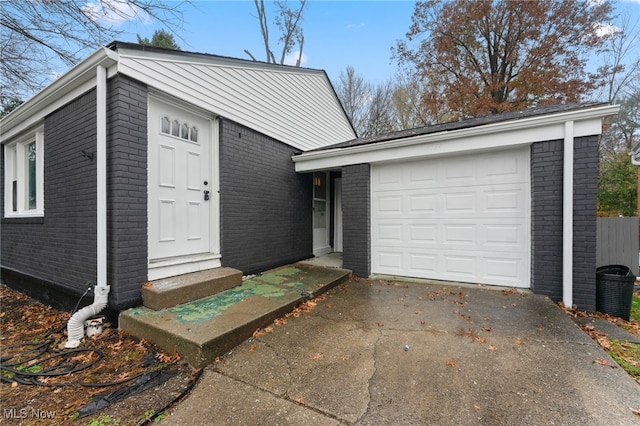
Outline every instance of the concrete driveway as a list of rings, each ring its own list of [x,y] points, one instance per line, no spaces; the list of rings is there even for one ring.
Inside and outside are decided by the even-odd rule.
[[[474,286],[448,286],[417,283],[353,280],[333,289],[312,309],[240,345],[222,360],[206,368],[200,381],[190,396],[171,411],[161,424],[174,425],[339,425],[639,425],[640,417],[630,410],[640,408],[640,385],[620,368],[550,300],[528,293]]]

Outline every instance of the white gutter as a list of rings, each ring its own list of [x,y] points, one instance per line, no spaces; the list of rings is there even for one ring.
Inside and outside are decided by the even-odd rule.
[[[67,324],[68,338],[65,348],[75,348],[79,346],[81,340],[84,336],[84,322],[91,317],[101,312],[107,305],[110,288],[107,284],[107,161],[106,139],[107,113],[107,72],[105,66],[99,64],[96,68],[96,82],[97,150],[96,154],[97,166],[97,284],[94,289],[94,302],[72,315]]]
[[[563,189],[563,255],[562,259],[563,267],[563,304],[569,309],[573,308],[573,194],[574,184],[573,180],[574,160],[574,121],[568,121],[564,123],[565,132],[564,139]]]
[[[79,63],[42,90],[21,105],[0,121],[1,132],[0,133],[0,143],[8,140],[26,130],[41,123],[45,116],[65,105],[82,94],[91,90],[96,84],[94,70],[96,66],[103,65],[107,67],[118,64],[118,53],[102,46],[86,59]]]

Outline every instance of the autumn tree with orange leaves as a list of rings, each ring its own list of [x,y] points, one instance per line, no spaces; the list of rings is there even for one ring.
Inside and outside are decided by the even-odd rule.
[[[609,2],[568,0],[546,1],[473,1],[457,0],[449,2],[431,0],[416,2],[411,26],[404,40],[399,41],[393,50],[394,56],[401,65],[410,67],[427,84],[423,97],[424,109],[436,122],[522,109],[537,105],[575,102],[595,88],[596,78],[585,71],[588,54],[601,46],[604,41],[600,30],[610,20],[611,8]]]

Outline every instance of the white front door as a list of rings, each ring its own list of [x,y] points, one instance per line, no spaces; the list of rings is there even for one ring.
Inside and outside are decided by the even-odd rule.
[[[148,202],[149,238],[149,258],[151,263],[155,260],[211,253],[212,198],[213,192],[211,165],[212,126],[210,120],[203,116],[155,98],[150,98],[149,113],[149,133],[148,178],[149,198]]]

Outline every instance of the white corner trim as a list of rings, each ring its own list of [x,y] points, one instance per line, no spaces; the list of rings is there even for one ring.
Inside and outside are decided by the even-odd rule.
[[[574,186],[573,177],[574,167],[573,163],[574,159],[574,121],[568,121],[564,123],[564,141],[563,145],[564,149],[563,166],[563,256],[562,260],[563,268],[563,277],[562,281],[563,293],[563,303],[568,309],[573,309],[573,206],[573,194]]]

